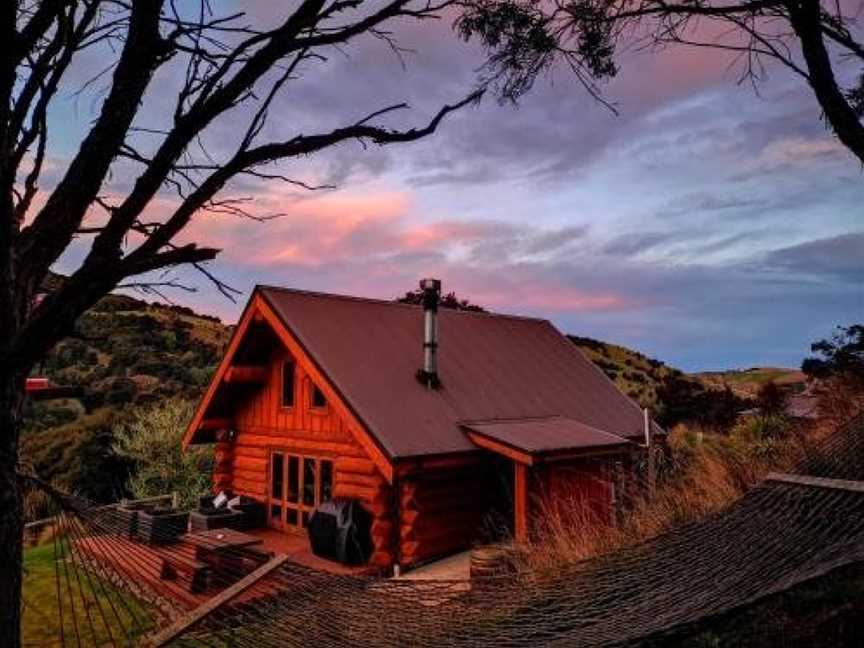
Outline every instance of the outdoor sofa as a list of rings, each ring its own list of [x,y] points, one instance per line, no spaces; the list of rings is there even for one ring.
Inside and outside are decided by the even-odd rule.
[[[204,496],[199,499],[199,506],[197,510],[190,513],[190,524],[192,532],[197,532],[220,528],[229,528],[237,530],[248,530],[258,528],[264,525],[265,517],[265,509],[263,504],[244,496],[235,496],[230,493],[224,493],[222,499],[224,503],[220,506],[215,505],[218,496]]]

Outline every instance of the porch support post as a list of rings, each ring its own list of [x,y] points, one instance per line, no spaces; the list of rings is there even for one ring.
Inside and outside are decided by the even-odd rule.
[[[528,538],[528,502],[527,465],[519,462],[514,462],[514,513],[515,517],[514,524],[514,534],[517,542],[525,542]]]

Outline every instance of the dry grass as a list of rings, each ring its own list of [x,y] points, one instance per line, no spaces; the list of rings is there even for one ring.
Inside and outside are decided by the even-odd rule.
[[[666,452],[656,452],[656,479],[653,497],[649,497],[650,488],[644,476],[638,478],[628,510],[617,524],[610,524],[573,500],[572,505],[550,507],[541,500],[535,502],[538,512],[530,541],[519,545],[511,544],[506,547],[507,569],[524,576],[554,573],[563,565],[610,552],[627,545],[640,542],[722,508],[731,503],[770,472],[788,470],[802,457],[803,445],[793,436],[777,439],[763,439],[751,424],[741,424],[729,436],[718,436],[678,426],[668,435]]]

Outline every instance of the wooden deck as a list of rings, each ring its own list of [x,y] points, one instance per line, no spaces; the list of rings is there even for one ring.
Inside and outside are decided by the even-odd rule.
[[[277,555],[284,554],[288,555],[291,561],[324,572],[347,575],[373,575],[378,573],[379,569],[374,566],[348,566],[319,557],[313,554],[306,533],[286,532],[273,529],[259,529],[247,532],[262,539],[264,547]]]
[[[162,564],[166,557],[178,556],[187,560],[195,560],[195,546],[185,540],[168,546],[149,545],[116,535],[96,535],[75,541],[75,548],[81,554],[96,560],[113,570],[126,582],[132,582],[157,595],[175,602],[187,610],[195,609],[232,584],[237,578],[227,578],[215,572],[205,590],[196,593],[190,592],[189,582],[185,577],[172,580],[162,578]],[[306,534],[290,533],[269,529],[259,529],[245,532],[263,540],[259,547],[278,555],[286,555],[290,561],[321,571],[338,574],[369,575],[377,572],[376,568],[367,566],[353,567],[340,564],[316,556],[312,553]]]

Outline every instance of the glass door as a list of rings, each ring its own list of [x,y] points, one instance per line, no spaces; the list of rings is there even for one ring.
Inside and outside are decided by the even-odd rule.
[[[270,466],[270,480],[268,518],[270,527],[285,529],[304,529],[314,509],[320,504],[331,499],[333,482],[333,460],[274,451],[271,455]]]

